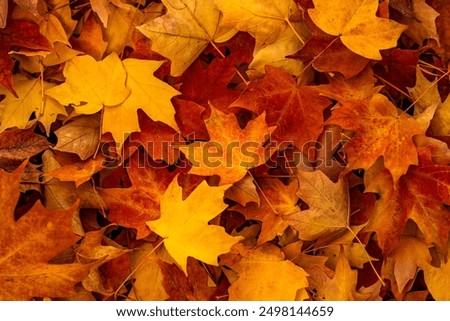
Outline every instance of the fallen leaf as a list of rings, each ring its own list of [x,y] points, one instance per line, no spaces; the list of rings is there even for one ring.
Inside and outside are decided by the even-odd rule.
[[[299,231],[299,238],[303,240],[314,240],[322,237],[335,235],[349,229],[349,206],[348,187],[345,180],[339,179],[337,183],[333,183],[328,177],[320,171],[308,172],[298,171],[297,176],[299,184],[297,195],[309,206],[309,210],[300,211],[284,217],[286,222]]]
[[[406,175],[400,178],[398,182],[394,184],[392,177],[379,161],[365,176],[366,192],[374,192],[380,194],[380,199],[375,203],[375,207],[364,231],[373,231],[377,232],[378,243],[383,252],[387,254],[400,242],[401,236],[408,219],[413,220],[423,234],[427,245],[435,244],[445,251],[450,227],[450,215],[444,204],[450,204],[450,171],[447,165],[435,165],[411,166]],[[403,202],[406,198],[409,202]]]
[[[234,184],[230,188],[225,191],[225,197],[232,200],[236,202],[241,206],[245,206],[249,203],[253,202],[259,205],[260,203],[260,198],[255,185],[254,180],[249,174],[242,179]]]
[[[4,85],[10,92],[17,96],[17,95],[14,89],[12,75],[13,62],[9,56],[8,52],[10,51],[11,47],[20,47],[35,50],[51,51],[52,47],[49,41],[44,36],[40,34],[38,25],[29,22],[16,20],[10,20],[4,28],[0,30],[0,84]]]
[[[330,2],[325,0],[313,0],[315,9],[308,9],[309,15],[315,24],[322,30],[328,34],[339,37],[345,46],[354,52],[366,58],[377,60],[381,60],[380,50],[395,47],[398,39],[402,32],[406,30],[407,26],[402,25],[392,20],[380,18],[376,16],[378,5],[378,0],[353,0],[350,2],[343,0]]]
[[[114,140],[121,146],[130,133],[141,131],[138,120],[137,109],[142,109],[154,121],[161,121],[177,130],[178,128],[174,117],[175,111],[171,102],[171,98],[180,93],[167,84],[153,76],[153,73],[164,63],[160,61],[153,61],[133,59],[126,59],[122,63],[126,73],[126,86],[130,94],[124,101],[111,105],[104,109],[103,118],[102,133],[110,132],[113,136]],[[117,90],[113,86],[112,91]],[[122,119],[118,123],[117,119]]]
[[[212,1],[202,2],[202,5],[198,5],[197,0],[174,0],[174,1],[162,0],[167,9],[167,13],[163,16],[147,22],[140,26],[136,27],[139,31],[152,40],[152,49],[171,60],[171,75],[176,77],[181,75],[194,61],[207,46],[210,43],[214,44],[214,42],[220,43],[229,40],[237,31],[233,29],[221,27],[220,18],[220,13]]]
[[[269,126],[278,126],[272,133],[271,139],[277,143],[284,145],[292,142],[298,149],[304,152],[309,146],[308,144],[315,141],[323,129],[323,110],[331,103],[328,99],[319,95],[319,93],[314,86],[298,86],[293,78],[285,72],[267,65],[264,78],[252,81],[242,95],[230,106],[235,107],[242,107],[258,114],[266,113],[266,121]]]
[[[343,251],[341,249],[333,278],[327,279],[320,285],[316,286],[317,292],[317,298],[322,300],[331,301],[352,301],[356,299],[357,271],[351,269]]]
[[[397,21],[409,27],[405,31],[406,34],[420,45],[427,39],[435,39],[439,44],[439,37],[437,31],[435,20],[440,14],[427,4],[425,0],[412,0],[411,2],[412,16],[403,16]]]
[[[187,272],[187,261],[188,257],[193,257],[205,263],[218,266],[217,257],[222,254],[229,252],[231,247],[242,239],[241,237],[232,237],[225,232],[223,227],[212,225],[207,225],[209,221],[221,213],[227,206],[223,201],[224,192],[231,186],[225,185],[218,187],[210,187],[204,180],[184,201],[182,197],[182,190],[177,181],[177,177],[175,177],[164,193],[161,199],[161,217],[156,220],[148,221],[147,224],[153,232],[161,236],[164,240],[164,245],[169,253],[186,274]]]
[[[55,133],[58,139],[56,146],[53,148],[56,150],[74,153],[80,156],[81,160],[85,160],[93,155],[96,151],[99,145],[100,139],[100,121],[101,119],[99,114],[94,114],[94,115],[78,117],[71,122],[61,127],[55,131]]]
[[[168,300],[173,301],[208,301],[215,289],[208,286],[208,275],[204,268],[195,260],[191,258],[188,258],[187,265],[187,275],[174,263],[170,264],[161,260],[157,261],[162,273],[163,277],[162,283],[169,296]]]
[[[135,280],[133,283],[133,287],[129,295],[130,299],[141,301],[166,301],[169,297],[162,283],[163,279],[163,275],[158,264],[158,258],[172,264],[171,256],[167,252],[164,247],[155,248],[151,243],[145,243],[130,254],[131,256],[131,270],[135,271],[134,276]]]
[[[402,292],[409,281],[413,279],[418,272],[419,267],[425,267],[426,265],[431,263],[432,258],[429,252],[429,247],[421,240],[416,237],[408,236],[404,236],[400,241],[396,247],[391,251],[385,262],[385,266],[392,264],[393,273],[398,287],[398,291]]]
[[[421,113],[431,106],[438,104],[434,116],[431,120],[431,124],[430,124],[433,134],[437,136],[441,135],[445,136],[450,134],[450,125],[449,121],[450,117],[450,100],[448,97],[443,103],[441,100],[438,88],[438,84],[427,80],[427,79],[417,66],[416,83],[414,87],[408,89],[411,94],[412,98],[416,101],[415,106],[416,106],[415,113],[419,114]]]
[[[283,253],[274,244],[267,243],[251,251],[236,264],[230,267],[239,274],[238,280],[231,285],[229,289],[229,300],[236,301],[281,301],[304,300],[309,298],[304,288],[308,287],[307,273],[300,267],[288,260],[285,260]],[[272,275],[283,275],[283,278],[273,278]]]
[[[262,226],[260,234],[258,238],[257,246],[272,240],[277,236],[281,235],[289,225],[285,218],[300,210],[297,204],[298,200],[297,192],[298,186],[296,181],[291,182],[289,185],[285,185],[277,179],[269,178],[258,179],[256,183],[258,187],[260,204],[251,203],[245,206],[235,206],[230,209],[244,214],[247,220],[257,220],[261,222]]]
[[[147,221],[159,219],[161,211],[161,200],[166,189],[174,176],[165,168],[155,168],[147,164],[143,163],[138,151],[130,159],[128,174],[133,185],[128,188],[115,188],[99,189],[99,192],[105,201],[109,209],[108,219],[113,223],[135,229],[137,232],[136,238],[141,239],[147,236],[151,233],[146,223]]]
[[[417,151],[412,139],[414,135],[424,134],[432,115],[432,109],[420,119],[415,119],[398,109],[384,96],[380,94],[375,94],[370,101],[358,100],[343,102],[340,107],[335,108],[327,123],[339,125],[343,128],[355,131],[355,136],[346,145],[344,149],[348,158],[348,170],[361,168],[366,169],[370,168],[380,156],[383,156],[385,166],[392,174],[395,182],[406,173],[410,165],[418,165]]]
[[[50,171],[45,174],[45,176],[50,176],[58,179],[61,181],[66,181],[75,182],[75,185],[77,188],[82,184],[90,180],[92,176],[103,168],[105,160],[105,156],[100,155],[95,158],[91,158],[85,161],[77,163],[66,165],[56,169]]]
[[[81,281],[88,273],[90,266],[76,263],[68,264],[49,264],[48,261],[80,239],[73,233],[71,224],[73,214],[77,211],[78,203],[66,210],[49,210],[43,207],[40,202],[36,203],[28,212],[16,222],[14,218],[14,210],[19,197],[18,189],[25,162],[11,174],[6,173],[0,169],[0,183],[2,190],[0,198],[3,205],[0,246],[0,253],[2,258],[0,266],[0,282],[1,286],[0,295],[0,300],[28,300],[34,297],[66,297],[75,293],[74,288],[75,284]],[[30,229],[36,232],[29,234]],[[23,235],[29,235],[26,239]]]
[[[263,164],[266,160],[266,152],[263,144],[267,137],[275,128],[267,126],[264,113],[255,119],[250,121],[244,129],[240,128],[237,120],[234,114],[225,114],[211,106],[211,115],[205,122],[211,140],[207,142],[198,142],[185,146],[179,146],[178,149],[186,155],[193,166],[188,173],[205,176],[220,175],[220,185],[233,183],[242,179],[246,174],[248,169]]]
[[[223,24],[241,31],[245,31],[251,34],[256,40],[256,44],[255,51],[257,52],[261,49],[275,42],[286,29],[291,29],[296,37],[291,40],[304,44],[306,36],[303,34],[307,32],[307,28],[301,23],[301,16],[297,6],[293,0],[265,0],[261,1],[243,0],[235,0],[231,1],[221,0],[213,0],[216,5],[223,14]]]
[[[73,49],[80,51],[86,54],[92,56],[96,60],[102,60],[106,51],[108,44],[103,38],[103,34],[104,30],[101,22],[97,15],[93,12],[90,13],[85,21],[83,21],[82,28],[78,35],[69,39]]]
[[[45,90],[53,87],[56,85],[43,81],[38,78],[30,79],[20,74],[12,78],[14,79],[15,87],[18,99],[11,93],[0,88],[0,93],[6,96],[2,102],[3,106],[0,110],[1,121],[0,132],[8,128],[16,127],[22,129],[29,127],[33,122],[38,121],[43,124],[47,135],[50,135],[50,128],[53,122],[57,119],[58,115],[68,116],[65,108],[54,99],[43,94]],[[31,115],[35,115],[35,120],[30,121]]]
[[[46,90],[46,94],[55,99],[64,105],[73,104],[77,113],[82,114],[93,114],[99,111],[106,106],[115,106],[122,103],[130,94],[130,90],[125,87],[126,72],[117,54],[111,54],[103,60],[98,62],[90,56],[86,55],[82,56],[77,56],[66,62],[64,73],[66,80],[63,84]]]

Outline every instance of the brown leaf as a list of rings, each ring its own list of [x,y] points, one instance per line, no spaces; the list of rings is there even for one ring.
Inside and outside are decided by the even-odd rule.
[[[54,149],[56,150],[78,154],[83,161],[93,155],[97,150],[100,138],[100,115],[98,114],[91,115],[79,117],[55,131],[56,136],[58,137],[58,141]]]
[[[48,261],[80,239],[72,231],[72,217],[80,204],[76,203],[67,210],[49,210],[43,207],[40,202],[36,203],[28,212],[17,221],[14,220],[14,209],[19,196],[18,189],[25,163],[11,174],[6,173],[0,169],[0,184],[2,191],[0,195],[0,200],[3,205],[3,209],[0,213],[2,217],[0,244],[0,255],[2,259],[0,265],[0,300],[27,300],[33,297],[66,297],[75,293],[74,286],[86,276],[91,266],[76,263],[68,264],[49,264]],[[30,230],[35,232],[30,234]]]
[[[163,277],[162,283],[166,291],[169,296],[168,300],[175,301],[208,301],[215,289],[208,286],[208,275],[203,267],[199,263],[198,261],[189,257],[187,265],[187,275],[174,263],[170,264],[159,259],[157,261],[162,273]]]

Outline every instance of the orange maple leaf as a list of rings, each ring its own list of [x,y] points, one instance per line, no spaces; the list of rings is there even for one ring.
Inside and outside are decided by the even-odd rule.
[[[39,201],[23,216],[16,222],[14,218],[14,212],[19,196],[19,185],[26,161],[20,167],[10,174],[0,170],[0,187],[2,191],[0,195],[0,201],[3,207],[0,213],[1,222],[0,229],[0,300],[28,300],[34,297],[67,297],[75,293],[74,286],[88,275],[91,265],[74,263],[70,264],[48,264],[49,260],[78,241],[81,238],[72,232],[72,218],[80,203],[76,203],[71,207],[65,210],[49,210],[43,207]]]

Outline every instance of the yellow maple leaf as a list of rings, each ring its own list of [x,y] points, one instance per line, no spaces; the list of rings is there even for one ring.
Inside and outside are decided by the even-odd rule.
[[[212,1],[206,1],[200,2],[196,0],[162,0],[167,9],[167,13],[136,28],[152,41],[152,49],[171,60],[171,76],[180,76],[192,63],[206,47],[209,43],[213,44],[227,41],[238,32],[235,29],[222,27],[220,23],[221,14]]]
[[[140,131],[137,109],[142,109],[155,121],[161,121],[178,130],[174,117],[175,112],[170,99],[179,93],[167,84],[152,75],[164,62],[132,59],[127,59],[121,62],[117,54],[113,53],[101,61],[95,61],[91,56],[77,56],[68,61],[64,70],[66,82],[45,92],[63,104],[67,105],[72,104],[78,114],[93,114],[103,109],[103,116],[102,133],[110,132],[120,147],[131,132]]]
[[[169,85],[152,75],[163,63],[163,61],[155,61],[132,59],[127,59],[123,61],[123,66],[127,74],[126,86],[131,92],[127,99],[117,106],[110,106],[104,109],[102,133],[109,132],[113,135],[115,141],[121,145],[131,132],[136,132],[140,131],[137,109],[141,109],[155,121],[160,121],[165,123],[178,131],[178,127],[175,121],[175,111],[170,99],[180,93]]]
[[[205,122],[207,128],[210,136],[210,142],[198,142],[185,146],[178,147],[186,156],[193,165],[189,173],[206,176],[220,175],[220,185],[233,183],[243,179],[247,172],[247,169],[261,165],[266,161],[265,150],[263,144],[267,135],[274,131],[276,127],[269,127],[265,120],[265,113],[263,113],[255,119],[250,121],[244,129],[241,129],[234,114],[225,114],[211,106],[211,116]]]
[[[44,125],[47,135],[50,135],[50,126],[56,119],[58,115],[67,115],[65,108],[54,99],[42,93],[43,90],[53,88],[54,84],[43,82],[38,78],[29,79],[20,73],[14,77],[14,83],[18,98],[2,87],[0,89],[0,95],[5,95],[0,111],[1,120],[0,125],[0,132],[3,132],[5,129],[15,127],[23,129],[30,125],[37,120]],[[33,113],[37,119],[33,121],[28,120]]]
[[[381,56],[379,50],[395,47],[400,34],[408,27],[391,20],[377,17],[376,14],[378,7],[378,0],[338,0],[334,1],[322,0],[313,0],[315,9],[309,9],[308,12],[314,23],[322,30],[330,35],[339,36],[344,45],[352,51],[362,56],[370,59],[381,60]]]
[[[229,26],[233,27],[240,31],[244,31],[250,33],[256,40],[256,51],[263,47],[275,42],[287,28],[291,29],[294,33],[298,40],[304,43],[301,26],[293,24],[301,21],[301,17],[299,9],[293,0],[214,0],[214,2],[223,14],[223,24]]]
[[[184,201],[182,197],[182,189],[177,182],[176,176],[165,192],[161,200],[161,216],[158,220],[146,222],[152,231],[164,238],[164,244],[167,250],[174,260],[178,263],[185,273],[187,273],[187,258],[191,256],[208,264],[217,265],[217,256],[228,252],[232,246],[240,241],[243,237],[233,237],[227,234],[222,226],[208,225],[209,221],[221,213],[228,206],[223,201],[224,191],[230,187],[230,185],[226,185],[218,187],[210,187],[204,180]]]
[[[63,72],[67,82],[46,91],[46,94],[56,99],[64,105],[72,104],[78,114],[93,114],[99,111],[105,106],[114,106],[123,102],[130,94],[130,90],[125,87],[126,76],[126,72],[117,54],[113,53],[101,61],[97,61],[89,55],[77,56],[66,62],[66,65]]]
[[[305,289],[308,285],[307,274],[302,268],[296,265],[289,260],[285,260],[284,256],[281,250],[271,243],[266,243],[261,246],[253,250],[245,256],[236,264],[230,267],[239,274],[239,278],[229,287],[229,300],[241,300],[245,301],[258,300],[282,301],[295,300],[302,300],[309,299]]]

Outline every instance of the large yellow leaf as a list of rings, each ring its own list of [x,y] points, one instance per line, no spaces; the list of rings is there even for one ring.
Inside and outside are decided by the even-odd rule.
[[[172,60],[171,71],[172,76],[180,76],[200,54],[206,47],[209,43],[218,42],[223,42],[229,40],[237,31],[230,28],[223,28],[220,23],[220,13],[212,1],[184,0],[162,0],[167,9],[167,14],[161,17],[156,18],[136,28],[153,41],[151,49]]]
[[[285,30],[289,28],[293,31],[297,39],[304,43],[302,32],[306,30],[305,25],[293,24],[301,21],[301,17],[299,9],[293,0],[214,0],[214,2],[223,14],[223,24],[235,28],[240,31],[244,31],[250,33],[256,40],[256,51],[276,41]]]
[[[313,0],[315,9],[309,9],[308,12],[314,23],[322,30],[330,35],[339,36],[344,45],[354,52],[364,57],[371,59],[381,60],[381,56],[379,50],[392,48],[396,46],[398,37],[408,27],[391,20],[377,17],[378,0],[338,0],[334,1],[322,0]]]
[[[255,249],[245,256],[236,264],[230,267],[239,274],[239,278],[229,287],[229,299],[242,301],[261,300],[277,301],[286,300],[303,300],[309,298],[304,288],[308,287],[307,273],[300,267],[296,265],[289,260],[285,260],[284,256],[280,249],[271,243],[267,243],[262,246]]]
[[[116,106],[110,106],[104,109],[102,133],[109,132],[113,135],[115,141],[121,145],[131,132],[136,132],[140,131],[137,109],[141,109],[155,121],[160,121],[165,123],[173,128],[179,130],[174,117],[175,111],[170,99],[179,93],[177,90],[152,75],[164,62],[158,61],[131,59],[127,59],[123,61],[123,66],[127,74],[126,87],[132,92],[125,101]]]
[[[224,191],[231,186],[210,187],[204,180],[184,201],[182,197],[182,189],[177,182],[176,176],[165,192],[161,200],[161,216],[158,220],[146,222],[150,229],[159,235],[164,238],[164,243],[168,252],[186,273],[187,269],[187,258],[191,256],[208,264],[217,265],[217,257],[222,254],[229,252],[230,248],[239,241],[242,237],[232,237],[225,232],[223,227],[212,225],[207,225],[209,221],[221,213],[228,206],[223,201]]]
[[[46,94],[54,98],[64,105],[73,104],[77,113],[82,114],[92,114],[97,112],[106,106],[114,106],[123,102],[130,94],[130,90],[125,87],[126,76],[126,72],[117,54],[113,53],[101,61],[97,61],[89,55],[77,56],[68,61],[64,69],[64,75],[66,78],[66,82],[60,85],[46,91]]]
[[[56,119],[59,114],[67,116],[65,108],[54,99],[43,94],[43,89],[50,89],[56,85],[42,81],[38,78],[30,79],[20,74],[13,77],[18,98],[1,86],[0,93],[6,96],[2,103],[3,107],[0,110],[1,121],[0,126],[0,133],[9,128],[16,127],[22,130],[32,123],[29,120],[31,115],[34,113],[36,120],[43,124],[46,130],[48,136],[50,133],[50,126]]]

